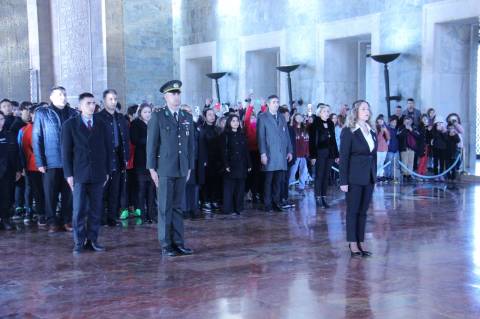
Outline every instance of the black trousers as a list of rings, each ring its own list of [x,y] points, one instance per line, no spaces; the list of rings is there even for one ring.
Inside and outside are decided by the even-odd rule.
[[[347,242],[363,242],[365,237],[365,232],[367,212],[370,204],[374,187],[373,183],[368,185],[350,185],[347,193],[346,194],[347,211],[346,216],[346,220]]]
[[[104,188],[104,200],[106,203],[106,211],[104,211],[103,221],[113,221],[117,220],[120,208],[121,192],[122,188],[122,184],[125,178],[125,174],[120,170],[115,170],[109,174],[109,179]]]
[[[246,192],[251,191],[252,195],[255,194],[261,195],[263,192],[262,176],[263,176],[261,169],[260,155],[258,151],[250,151],[250,156],[251,160],[252,168],[247,177],[246,184]]]
[[[433,163],[434,173],[435,175],[443,173],[446,170],[447,166],[447,160],[446,151],[441,149],[433,148]]]
[[[31,208],[32,200],[31,186],[30,185],[27,176],[22,176],[19,180],[15,182],[15,207],[18,208]]]
[[[4,222],[9,222],[10,214],[13,203],[13,194],[15,179],[11,174],[4,174],[7,175],[0,178],[0,216]]]
[[[152,220],[156,219],[155,208],[155,186],[151,178],[149,171],[145,170],[140,171],[136,171],[136,179],[137,183],[136,187],[137,191],[136,207],[144,212],[144,219],[148,220]]]
[[[184,197],[184,202],[183,211],[185,212],[196,213],[199,208],[198,202],[199,200],[199,189],[198,185],[194,184],[187,183],[186,185],[186,189]]]
[[[137,188],[137,175],[135,169],[128,169],[125,173],[125,181],[121,184],[122,190],[122,194],[120,204],[121,209],[125,209],[129,207],[137,205],[137,197],[138,199],[137,193],[138,189]]]
[[[290,170],[290,166],[289,166],[287,171],[284,172],[283,177],[281,183],[281,202],[287,201],[288,199],[289,178],[289,174],[288,173]]]
[[[222,177],[218,171],[219,170],[211,169],[207,167],[206,170],[206,176],[205,183],[201,187],[201,196],[202,202],[219,202],[221,199]]]
[[[102,202],[103,198],[102,194],[103,190],[103,182],[98,183],[75,183],[73,193],[73,236],[75,245],[83,245],[86,239],[90,240],[96,244],[101,224],[102,209],[103,207]]]
[[[244,208],[245,184],[245,179],[234,178],[224,177],[223,186],[223,212],[226,214],[230,214],[234,212],[240,213]]]
[[[272,204],[277,206],[281,206],[281,196],[282,184],[284,180],[285,171],[278,170],[280,171],[264,171],[264,197],[263,195],[265,211],[272,208]]]
[[[186,184],[186,177],[165,177],[159,176],[159,186],[157,190],[158,206],[158,222],[157,226],[158,230],[158,238],[163,249],[175,246],[182,246],[184,243],[184,229],[182,209],[182,200],[184,195]]]
[[[32,196],[35,201],[35,205],[34,210],[36,214],[41,215],[45,215],[45,210],[44,191],[42,183],[42,173],[34,171],[27,171],[26,173],[29,185],[30,185],[31,189]]]
[[[48,226],[52,226],[58,223],[65,224],[70,223],[72,219],[72,193],[70,188],[64,177],[63,168],[52,168],[47,170],[43,175],[43,184],[45,196],[45,212]],[[61,196],[61,203],[60,220],[57,221],[56,216],[56,210],[60,194]]]
[[[314,188],[315,192],[315,196],[327,196],[328,183],[331,167],[334,161],[327,157],[320,157],[316,159],[315,166],[315,186]]]

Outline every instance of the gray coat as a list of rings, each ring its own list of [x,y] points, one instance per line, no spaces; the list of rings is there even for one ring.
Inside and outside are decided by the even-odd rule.
[[[287,123],[283,115],[277,112],[278,120],[278,125],[274,117],[268,110],[258,116],[257,125],[257,138],[260,154],[266,154],[268,158],[267,165],[262,165],[262,171],[270,171],[287,170],[287,154],[292,152],[292,147]]]
[[[146,151],[147,155],[146,163],[147,169],[156,169],[159,177],[183,177],[187,176],[189,170],[193,169],[195,161],[194,152],[194,129],[192,116],[184,111],[180,110],[178,123],[168,108],[164,107],[156,110],[152,113],[152,117],[148,123]]]

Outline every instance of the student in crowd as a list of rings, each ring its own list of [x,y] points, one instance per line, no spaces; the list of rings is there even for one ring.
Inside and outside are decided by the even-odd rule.
[[[199,166],[198,170],[199,182],[201,186],[201,192],[202,210],[207,213],[220,210],[221,184],[221,171],[222,165],[221,161],[218,129],[215,125],[217,120],[214,109],[205,109],[203,113],[205,121],[203,125],[201,126],[199,134],[199,145],[198,156]]]
[[[458,155],[458,145],[461,141],[458,131],[454,124],[448,124],[447,128],[446,141],[446,150],[445,154],[446,160],[446,168],[451,167],[454,163]],[[452,168],[447,175],[447,180],[453,181],[456,179],[456,175],[457,167]]]
[[[297,172],[299,176],[297,189],[298,189],[301,195],[304,195],[305,186],[309,177],[307,162],[309,155],[309,135],[306,127],[304,121],[304,116],[300,113],[296,113],[293,117],[292,127],[294,131],[295,142],[295,146],[296,158],[290,170],[289,179],[289,185],[291,185],[295,182]]]
[[[383,165],[384,165],[388,150],[388,147],[390,139],[390,132],[385,124],[383,113],[377,116],[376,121],[377,146],[377,180],[382,182],[385,181],[385,177]]]
[[[448,159],[447,154],[447,128],[444,121],[443,122],[443,117],[437,116],[435,120],[434,127],[432,131],[432,143],[433,163],[434,175],[442,174],[446,170],[447,160]],[[444,175],[437,178],[438,181],[445,181]]]
[[[250,191],[252,200],[255,204],[256,203],[260,202],[261,198],[262,188],[263,188],[261,171],[260,166],[260,155],[258,151],[258,146],[256,134],[257,122],[257,118],[255,114],[254,106],[249,99],[247,108],[245,112],[244,123],[245,132],[248,144],[248,148],[252,165],[252,169],[247,178],[247,191]]]
[[[417,169],[418,174],[422,175],[426,175],[427,171],[428,161],[430,150],[430,145],[432,137],[432,126],[429,125],[429,118],[427,114],[422,114],[420,124],[418,129],[420,136],[418,140],[417,151],[418,162]]]
[[[312,165],[315,165],[315,194],[317,204],[326,208],[330,207],[326,200],[328,183],[331,167],[334,162],[338,163],[339,155],[335,137],[335,124],[329,119],[330,111],[329,105],[321,104],[317,109],[317,114],[310,130],[309,150],[311,158]]]
[[[282,105],[277,112],[283,116],[287,124],[290,139],[290,143],[292,146],[292,158],[287,164],[287,170],[283,176],[283,180],[281,190],[281,204],[289,208],[293,208],[296,206],[294,202],[289,199],[289,177],[290,177],[289,173],[296,159],[296,151],[295,132],[293,127],[291,124],[291,119],[290,112],[287,105]]]
[[[240,125],[241,121],[238,115],[230,115],[227,119],[225,129],[220,138],[222,163],[223,169],[223,214],[240,214],[244,208],[245,182],[248,172],[251,171],[251,162],[248,150],[246,137],[243,132]]]
[[[152,109],[149,104],[142,104],[138,110],[138,117],[132,121],[130,128],[130,139],[131,143],[134,147],[134,156],[133,167],[136,178],[136,184],[137,196],[136,196],[134,216],[138,217],[142,216],[143,222],[151,224],[157,220],[155,205],[155,186],[151,178],[150,172],[146,169],[146,153],[147,131],[147,125],[151,117]],[[121,218],[126,219],[122,214]]]
[[[403,173],[404,181],[413,181],[410,171],[413,171],[414,165],[415,154],[417,147],[417,139],[421,136],[417,129],[413,125],[413,119],[408,114],[404,118],[404,126],[399,132],[399,146],[401,161],[407,166],[408,170],[404,169]]]
[[[8,230],[12,230],[13,228],[10,222],[12,202],[13,196],[12,192],[14,188],[13,186],[16,180],[20,179],[21,173],[21,168],[19,158],[19,152],[15,137],[7,128],[5,125],[6,117],[2,111],[0,111],[0,216],[1,220],[0,229]]]
[[[395,114],[389,117],[389,124],[387,128],[389,132],[390,139],[388,145],[388,150],[385,162],[390,162],[390,164],[385,167],[384,172],[386,179],[392,181],[400,178],[400,173],[398,161],[399,159],[399,143],[397,125],[398,118]]]

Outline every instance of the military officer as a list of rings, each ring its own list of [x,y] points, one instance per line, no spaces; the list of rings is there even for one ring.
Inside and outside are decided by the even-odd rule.
[[[162,247],[162,254],[167,256],[190,255],[194,251],[184,246],[184,230],[182,210],[182,201],[186,186],[186,182],[194,165],[194,125],[192,115],[180,109],[181,99],[181,91],[182,81],[174,80],[166,83],[159,90],[163,94],[167,105],[154,111],[151,119],[148,123],[147,136],[147,167],[157,188],[158,208],[158,238]]]

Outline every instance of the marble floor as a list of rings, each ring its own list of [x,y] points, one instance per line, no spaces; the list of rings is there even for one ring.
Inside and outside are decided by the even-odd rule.
[[[0,318],[252,318],[476,318],[480,318],[480,186],[466,184],[453,187],[442,184],[421,184],[406,186],[377,186],[367,225],[368,243],[375,256],[367,259],[351,259],[345,245],[344,203],[342,194],[334,192],[329,196],[333,207],[327,211],[315,207],[313,194],[309,191],[306,197],[298,200],[298,208],[288,213],[277,213],[270,215],[251,209],[241,216],[207,216],[199,220],[186,220],[186,239],[197,254],[188,257],[162,258],[156,238],[156,227],[151,225],[105,228],[102,232],[102,243],[110,249],[104,253],[86,253],[75,258],[71,252],[72,244],[68,233],[51,234],[33,229],[20,229],[14,232],[0,231]]]

